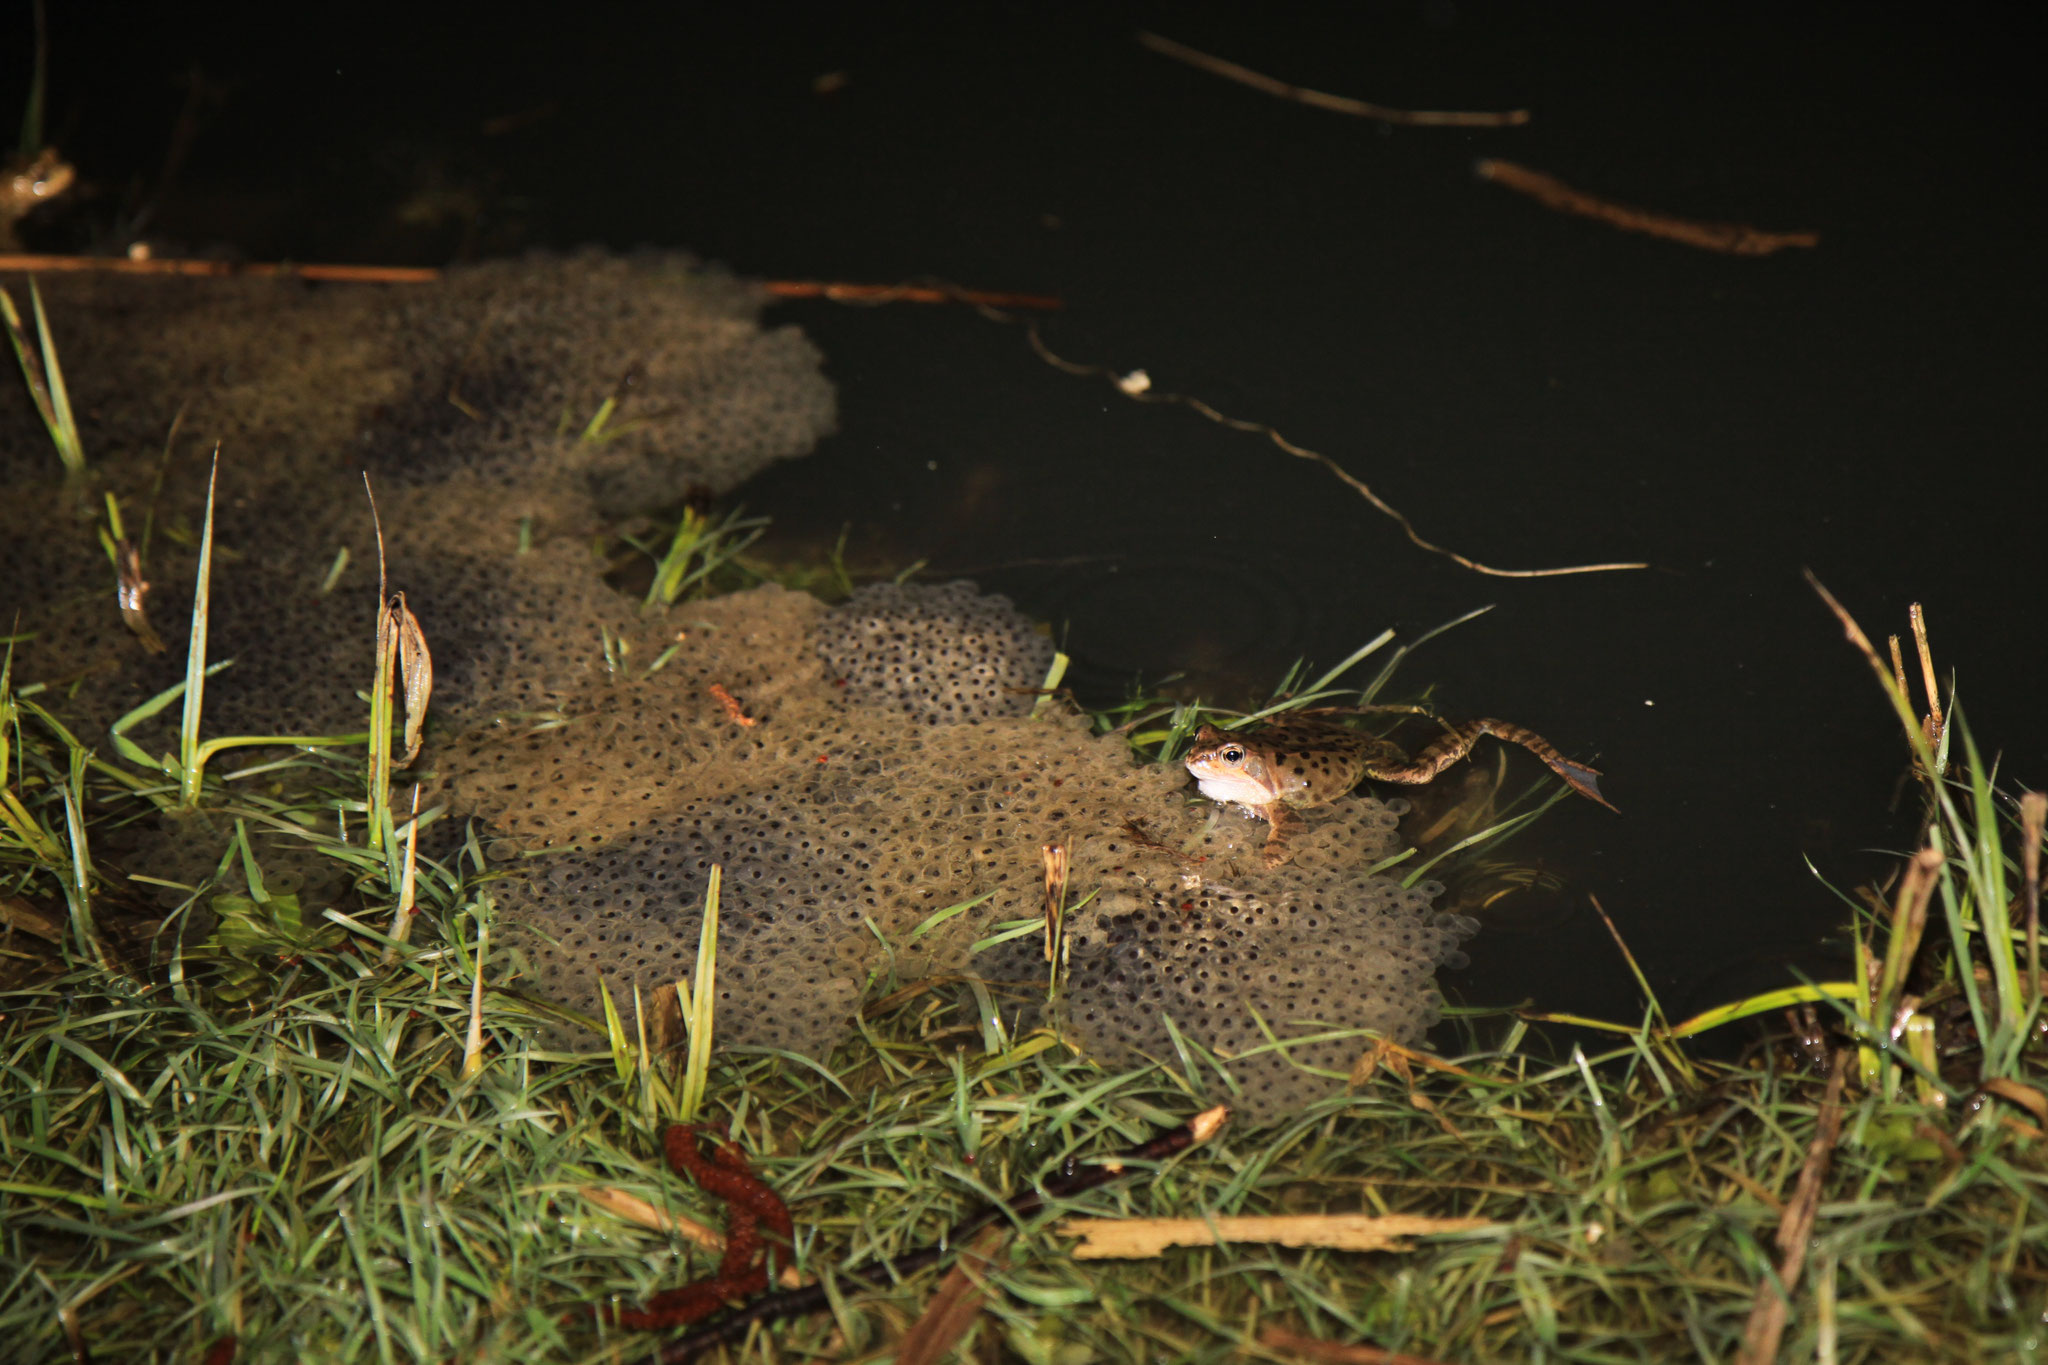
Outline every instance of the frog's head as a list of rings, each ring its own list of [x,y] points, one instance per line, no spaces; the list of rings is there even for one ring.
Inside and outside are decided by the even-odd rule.
[[[1196,778],[1202,794],[1215,801],[1256,806],[1268,805],[1278,798],[1264,754],[1238,736],[1205,725],[1196,733],[1193,745],[1184,760],[1185,765]]]
[[[0,183],[0,195],[23,211],[37,203],[54,198],[70,188],[75,179],[75,169],[51,148],[44,148],[38,155],[11,163],[5,170],[6,181]]]

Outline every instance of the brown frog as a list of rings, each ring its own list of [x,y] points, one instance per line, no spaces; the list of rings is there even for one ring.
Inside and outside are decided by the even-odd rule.
[[[1487,717],[1451,727],[1412,759],[1388,741],[1329,719],[1325,713],[1306,712],[1284,717],[1242,732],[1225,732],[1208,725],[1200,728],[1184,761],[1205,796],[1268,822],[1271,828],[1265,848],[1266,865],[1275,867],[1287,861],[1286,841],[1298,819],[1296,809],[1329,803],[1351,791],[1362,778],[1410,784],[1426,783],[1451,764],[1465,757],[1480,737],[1489,735],[1527,747],[1583,796],[1614,810],[1597,788],[1598,770],[1567,760],[1550,744],[1526,728]]]
[[[0,165],[0,250],[13,251],[18,245],[14,232],[15,224],[32,210],[64,193],[75,181],[75,169],[52,148],[45,148],[33,157],[19,157]]]

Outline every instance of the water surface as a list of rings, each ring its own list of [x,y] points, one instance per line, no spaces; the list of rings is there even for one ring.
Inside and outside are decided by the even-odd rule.
[[[1265,14],[1224,7],[889,9],[832,16],[582,12],[542,29],[413,10],[361,14],[326,45],[282,50],[259,35],[133,6],[115,29],[57,14],[51,127],[100,186],[99,217],[154,171],[191,62],[226,90],[148,228],[192,247],[229,243],[253,257],[428,260],[524,245],[684,245],[758,277],[885,281],[920,275],[1064,298],[1043,335],[1062,354],[1150,376],[1334,456],[1445,544],[1508,567],[1644,558],[1651,572],[1531,581],[1484,579],[1420,551],[1325,472],[1178,409],[1142,406],[1036,361],[1018,332],[954,308],[785,306],[825,350],[841,394],[841,434],[746,490],[788,546],[828,544],[844,524],[860,561],[970,574],[1062,628],[1085,692],[1113,698],[1133,676],[1181,672],[1219,701],[1244,702],[1300,655],[1330,663],[1388,625],[1408,636],[1488,602],[1496,610],[1429,647],[1411,674],[1449,714],[1509,717],[1604,768],[1620,817],[1579,802],[1559,808],[1525,849],[1572,887],[1566,903],[1483,936],[1453,988],[1467,997],[1627,1015],[1635,996],[1584,896],[1600,896],[1676,1012],[1828,967],[1839,906],[1804,865],[1847,883],[1880,865],[1864,851],[1907,837],[1891,810],[1906,756],[1886,706],[1799,574],[1810,566],[1877,632],[1903,629],[1906,602],[1926,602],[1939,656],[2009,782],[2048,782],[2032,577],[2042,496],[2040,117],[2002,8],[1495,7],[1439,2]],[[1760,260],[1720,257],[1558,216],[1472,177],[1476,156],[1519,160],[1597,192],[1683,214],[1822,233],[1822,246]],[[1410,107],[1531,108],[1527,127],[1497,131],[1390,129],[1273,100],[1168,62],[1130,41],[1142,26],[1306,85]]]

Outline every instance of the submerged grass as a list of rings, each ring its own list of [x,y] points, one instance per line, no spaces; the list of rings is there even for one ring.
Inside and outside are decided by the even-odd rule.
[[[509,957],[490,948],[491,890],[474,837],[448,862],[373,850],[330,833],[337,810],[364,808],[361,762],[305,756],[301,797],[206,788],[221,870],[159,924],[114,931],[126,888],[92,858],[87,827],[170,793],[94,758],[42,710],[0,692],[0,1037],[0,1337],[19,1360],[225,1360],[245,1361],[602,1361],[652,1358],[656,1343],[597,1323],[593,1305],[640,1302],[715,1263],[677,1220],[719,1225],[718,1203],[665,1171],[659,1132],[686,1107],[734,1139],[796,1215],[796,1273],[831,1283],[830,1312],[748,1331],[729,1359],[887,1359],[935,1290],[931,1273],[878,1289],[832,1277],[845,1267],[923,1247],[975,1205],[1030,1189],[1069,1162],[1121,1151],[1227,1097],[1227,1062],[1189,1047],[1186,1059],[1112,1075],[1043,1032],[1013,1038],[913,991],[888,998],[830,1058],[706,1050],[700,1020],[688,1058],[649,1051],[651,1001],[619,1000],[585,1053],[536,1049]],[[1869,917],[1875,982],[1790,987],[1782,1001],[1841,1000],[1839,1032],[1876,1062],[1835,1102],[1814,1071],[1769,1048],[1735,1064],[1690,1058],[1655,1010],[1601,1054],[1559,1053],[1529,1021],[1495,1013],[1455,1016],[1449,1064],[1358,1040],[1354,1085],[1282,1123],[1237,1132],[1021,1220],[962,1356],[1044,1363],[1317,1359],[1318,1343],[1366,1343],[1419,1358],[1463,1361],[1974,1360],[2038,1355],[2048,1300],[2047,1078],[2036,1050],[2039,802],[2015,826],[1965,738],[1961,774],[1926,768],[1940,859]],[[1370,1254],[1237,1243],[1121,1263],[1075,1260],[1061,1216],[1194,1217],[1325,1212],[1481,1218],[1487,1226]],[[261,857],[277,838],[314,848],[354,874],[350,904],[312,907],[266,892]],[[1104,721],[1168,756],[1203,712],[1137,701]],[[231,963],[176,951],[199,907],[247,922]],[[1382,640],[1325,676],[1295,679],[1281,703],[1323,700]],[[51,948],[28,942],[61,906],[75,938]],[[1947,924],[1915,945],[1914,896]],[[411,940],[376,929],[413,909],[421,922]],[[1782,1345],[1755,1325],[1782,1304]],[[709,934],[692,997],[706,994]]]

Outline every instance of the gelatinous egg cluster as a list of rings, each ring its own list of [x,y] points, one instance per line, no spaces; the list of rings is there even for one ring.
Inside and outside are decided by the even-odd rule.
[[[513,736],[494,726],[451,748],[443,763],[454,797],[504,836],[500,912],[541,993],[593,1018],[601,1014],[600,982],[616,1001],[665,1002],[656,1022],[673,1029],[673,986],[693,971],[711,867],[723,868],[714,1035],[722,1044],[821,1054],[848,1036],[860,1001],[911,982],[977,975],[1013,1027],[1049,1021],[1108,1065],[1176,1057],[1169,1025],[1228,1061],[1244,1118],[1273,1117],[1323,1094],[1363,1047],[1356,1036],[1275,1047],[1270,1043],[1367,1027],[1413,1043],[1437,1017],[1432,972],[1451,962],[1472,925],[1431,910],[1432,885],[1409,890],[1367,869],[1394,850],[1395,811],[1366,796],[1310,811],[1292,863],[1269,872],[1258,858],[1266,827],[1191,797],[1180,769],[1136,762],[1123,742],[1062,711],[1030,719],[1030,694],[991,680],[1042,673],[1044,642],[1006,603],[954,583],[935,590],[870,592],[830,610],[806,596],[766,587],[682,610],[683,647],[652,676],[608,682],[565,706],[573,720]],[[1042,934],[1003,935],[1044,914],[1043,847],[1058,843],[1069,856],[1069,962],[1050,1009]]]
[[[759,327],[762,294],[679,255],[591,255],[467,266],[425,285],[333,285],[274,279],[69,275],[40,281],[91,474],[91,488],[66,483],[50,440],[19,381],[0,382],[0,475],[14,495],[0,502],[0,612],[22,624],[14,676],[63,683],[72,713],[90,732],[180,679],[212,453],[218,448],[209,659],[234,661],[206,687],[209,734],[320,734],[361,730],[377,602],[378,554],[365,478],[377,493],[391,589],[405,592],[435,648],[438,714],[447,721],[510,701],[535,705],[602,662],[601,631],[631,613],[596,573],[588,544],[612,517],[730,488],[774,460],[806,452],[833,424],[833,395],[814,348],[796,329]],[[117,500],[149,581],[148,613],[169,650],[148,655],[113,612],[114,572],[99,541],[107,493]]]
[[[882,583],[861,588],[819,625],[815,637],[818,652],[850,698],[868,706],[890,710],[917,724],[944,724],[1026,714],[1053,659],[1053,644],[1000,597],[981,597],[970,582],[933,585]]]
[[[646,615],[606,587],[588,544],[619,517],[731,486],[771,460],[803,451],[831,424],[832,393],[801,335],[757,326],[758,294],[676,257],[585,257],[477,266],[427,286],[334,287],[274,281],[72,277],[44,286],[97,486],[68,486],[21,386],[0,384],[0,472],[20,494],[0,503],[0,612],[19,621],[14,679],[48,684],[85,735],[179,680],[211,451],[219,444],[209,659],[234,661],[206,685],[206,734],[320,735],[361,730],[377,601],[377,554],[363,476],[376,488],[390,579],[422,621],[435,656],[434,721],[421,767],[430,799],[474,819],[495,869],[496,939],[526,973],[516,986],[587,1016],[639,999],[662,1038],[677,1038],[677,984],[693,971],[712,868],[722,869],[714,1023],[719,1044],[821,1054],[849,1035],[860,1004],[897,985],[977,980],[1013,1028],[1049,1022],[1107,1064],[1187,1063],[1184,1040],[1224,1063],[1244,1118],[1269,1118],[1322,1095],[1359,1052],[1361,1027],[1416,1041],[1439,1008],[1432,978],[1472,927],[1370,869],[1394,850],[1394,810],[1361,796],[1309,811],[1287,866],[1262,867],[1263,826],[1196,798],[1179,767],[1146,764],[1058,703],[1032,715],[1053,649],[1036,625],[968,583],[873,585],[836,607],[772,586]],[[113,573],[97,539],[109,491],[140,540],[163,654],[146,654],[113,610]],[[1042,945],[1045,849],[1068,857],[1066,956],[1057,984]],[[185,835],[136,826],[123,834],[134,857],[168,856]],[[593,1039],[562,1024],[552,1040],[581,1047]],[[137,741],[169,747],[163,718]]]

